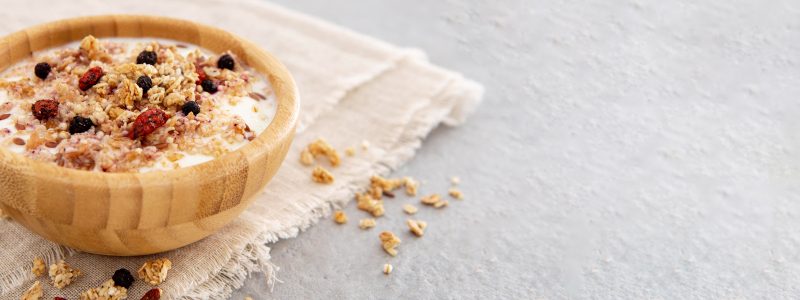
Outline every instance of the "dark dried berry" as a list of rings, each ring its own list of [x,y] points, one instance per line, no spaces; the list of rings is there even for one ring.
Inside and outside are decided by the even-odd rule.
[[[212,94],[216,93],[218,89],[217,88],[217,84],[213,81],[209,79],[206,79],[201,82],[201,85],[204,91]]]
[[[68,300],[66,298],[60,297],[55,297],[54,300]]]
[[[188,101],[182,106],[181,110],[184,114],[188,116],[190,112],[194,114],[194,115],[198,115],[200,112],[200,106],[194,101]]]
[[[91,119],[79,116],[75,116],[70,123],[68,130],[70,134],[82,133],[87,131],[92,128],[94,124]]]
[[[103,70],[99,67],[93,67],[85,72],[82,76],[79,81],[79,88],[83,91],[87,90],[99,82],[103,75]]]
[[[35,75],[41,79],[46,79],[49,74],[51,71],[51,67],[48,63],[44,62],[40,62],[35,65],[34,71]]]
[[[117,286],[123,287],[127,289],[128,288],[132,285],[135,280],[133,276],[131,274],[129,270],[123,268],[118,270],[113,274],[112,278],[116,287]]]
[[[146,136],[165,124],[169,116],[163,111],[157,108],[151,108],[137,116],[137,117],[132,125],[129,135],[129,139],[135,139]]]
[[[58,109],[59,103],[55,100],[49,99],[37,100],[33,105],[31,109],[33,114],[36,119],[41,120],[46,120],[58,116]]]
[[[218,58],[217,64],[218,68],[222,69],[226,69],[233,70],[235,66],[235,62],[232,56],[228,54],[225,54]]]
[[[157,55],[155,52],[151,51],[141,51],[137,57],[136,62],[138,64],[144,64],[155,65],[157,62]]]
[[[145,75],[141,76],[137,79],[137,84],[143,91],[143,95],[146,95],[148,91],[152,88],[153,84],[151,78]]]
[[[145,293],[145,295],[140,299],[143,300],[160,300],[161,296],[161,289],[157,288],[154,288]]]

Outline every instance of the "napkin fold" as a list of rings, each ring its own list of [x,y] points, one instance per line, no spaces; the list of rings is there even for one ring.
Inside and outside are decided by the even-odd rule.
[[[98,286],[121,267],[134,271],[147,260],[158,257],[167,257],[174,263],[167,280],[159,286],[169,299],[223,299],[240,286],[251,272],[265,272],[270,284],[274,283],[277,268],[270,260],[268,244],[281,239],[293,237],[353,198],[353,194],[367,185],[371,175],[388,173],[410,159],[430,131],[441,124],[458,125],[480,101],[483,89],[480,85],[457,74],[430,64],[422,52],[398,47],[274,5],[255,1],[189,0],[163,2],[79,0],[51,3],[4,1],[5,11],[0,13],[0,32],[9,33],[38,23],[75,16],[117,13],[161,15],[187,19],[220,27],[250,40],[274,54],[290,69],[300,89],[302,111],[296,139],[281,169],[248,209],[231,224],[208,238],[180,249],[152,256],[132,257],[110,257],[77,252],[42,239],[12,221],[0,220],[0,299],[15,299],[36,280],[29,271],[34,257],[43,257],[48,264],[63,259],[84,273],[77,281],[59,292],[43,278],[38,278],[45,286],[45,298],[60,296],[76,299],[81,291]],[[344,156],[341,167],[330,168],[336,179],[332,185],[319,185],[310,180],[310,169],[298,163],[300,149],[319,137],[327,139],[335,148],[357,147],[357,153],[354,157]],[[136,283],[129,292],[130,298],[138,298],[150,287]],[[49,14],[17,13],[48,10]],[[360,148],[362,141],[368,141],[370,145],[366,150]]]

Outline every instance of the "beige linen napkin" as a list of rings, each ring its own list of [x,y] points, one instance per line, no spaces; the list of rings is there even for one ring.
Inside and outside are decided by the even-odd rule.
[[[76,300],[81,291],[98,286],[110,277],[116,269],[124,267],[134,271],[146,260],[156,257],[168,257],[174,265],[167,280],[160,286],[170,298],[205,299],[226,298],[234,288],[240,287],[250,272],[263,270],[273,282],[276,269],[270,262],[268,243],[292,237],[352,198],[355,191],[365,186],[371,174],[385,174],[411,158],[425,136],[442,122],[453,125],[459,124],[479,101],[482,93],[481,86],[456,74],[431,65],[420,52],[397,47],[282,8],[259,2],[205,1],[95,1],[80,0],[49,3],[6,1],[0,22],[0,33],[9,33],[37,23],[74,16],[114,13],[168,15],[214,25],[245,37],[273,53],[286,64],[297,80],[302,100],[301,121],[293,148],[278,173],[249,209],[223,230],[195,244],[156,256],[123,258],[77,253],[44,240],[11,221],[0,221],[0,299],[15,299],[35,281],[29,270],[33,257],[45,257],[48,264],[62,257],[84,273],[76,282],[58,292],[44,277],[38,278],[45,286],[45,300],[61,295]],[[317,137],[323,137],[339,149],[360,145],[364,139],[372,146],[353,157],[345,157],[342,166],[332,170],[337,179],[333,185],[321,185],[310,182],[310,168],[298,164],[299,149]],[[149,287],[139,280],[129,292],[130,299],[138,299]]]

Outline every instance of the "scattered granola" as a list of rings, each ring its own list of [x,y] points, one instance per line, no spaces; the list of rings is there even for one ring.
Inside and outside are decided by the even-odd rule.
[[[72,283],[81,273],[80,270],[73,268],[63,260],[61,260],[56,264],[50,265],[49,270],[49,276],[54,286],[61,289]]]
[[[38,257],[36,257],[33,261],[33,265],[31,271],[34,276],[37,277],[44,275],[46,271],[46,267],[43,259]]]
[[[402,186],[406,182],[402,179],[389,179],[376,175],[371,177],[370,182],[371,180],[371,186],[379,188],[383,191],[392,191]]]
[[[464,197],[462,192],[459,189],[455,188],[451,188],[448,190],[448,194],[452,197],[459,200],[463,200]]]
[[[115,286],[113,280],[109,279],[103,283],[100,287],[90,289],[85,291],[80,294],[80,300],[112,300],[127,299],[127,289],[119,286]]]
[[[21,297],[22,300],[39,300],[43,295],[43,291],[41,286],[40,281],[36,280],[34,283],[29,289],[25,291]]]
[[[361,219],[359,222],[359,227],[362,229],[368,229],[372,228],[376,226],[376,220],[373,218],[364,218],[366,219]]]
[[[334,176],[327,170],[320,166],[316,166],[312,171],[312,180],[315,182],[325,184],[330,184],[334,182]]]
[[[171,268],[172,264],[170,260],[165,258],[160,258],[162,259],[158,259],[146,262],[138,271],[139,278],[152,285],[156,285],[162,283],[166,278],[168,272]]]
[[[425,196],[420,199],[421,203],[425,204],[426,205],[433,205],[436,203],[441,201],[441,198],[439,194],[430,194],[432,195]]]
[[[243,300],[253,300],[253,298],[249,296],[247,296],[243,298],[245,299]]]
[[[458,185],[460,182],[460,178],[456,176],[453,176],[451,179],[451,184],[454,185]]]
[[[349,147],[345,149],[345,153],[346,155],[351,157],[355,155],[355,148],[351,147]]]
[[[387,275],[389,275],[393,270],[393,266],[390,264],[384,264],[383,269],[383,273]]]
[[[370,146],[370,142],[366,140],[363,140],[361,144],[362,151],[363,150],[368,150],[368,149]]]
[[[371,177],[370,184],[366,194],[370,195],[373,199],[381,199],[383,195],[394,199],[394,195],[393,191],[401,187],[406,186],[407,190],[407,194],[409,187],[413,193],[416,193],[416,184],[413,180],[404,178],[400,179],[389,179],[376,175]]]
[[[418,190],[419,182],[410,177],[403,177],[403,184],[405,187],[406,194],[410,196],[416,196]]]
[[[433,206],[435,208],[441,208],[449,205],[449,202],[446,200],[441,200],[441,201],[434,203]]]
[[[415,206],[410,204],[405,204],[403,207],[403,211],[408,214],[411,215],[415,214],[418,210],[419,209]]]
[[[313,162],[313,160],[320,156],[326,156],[332,166],[335,167],[339,165],[341,161],[340,157],[336,149],[331,146],[328,142],[321,138],[314,141],[307,146],[301,153],[301,161],[303,164],[310,165],[309,161]],[[309,160],[308,155],[306,152],[311,154],[311,159]]]
[[[300,161],[303,165],[307,166],[311,166],[314,162],[314,157],[311,153],[307,148],[304,148],[301,152],[300,157]]]
[[[427,226],[427,223],[423,221],[419,220],[412,220],[408,219],[406,223],[410,230],[413,234],[421,238],[424,234],[424,230]]]
[[[346,215],[343,211],[339,210],[337,210],[334,214],[333,218],[336,223],[341,224],[345,224],[348,220],[347,216]]]
[[[361,210],[371,213],[373,216],[378,217],[383,215],[385,211],[383,204],[381,200],[377,200],[373,198],[368,194],[356,193],[357,207]]]
[[[401,240],[395,235],[391,232],[387,231],[380,232],[379,238],[382,244],[383,249],[392,256],[396,256],[398,252],[395,248],[401,243]]]

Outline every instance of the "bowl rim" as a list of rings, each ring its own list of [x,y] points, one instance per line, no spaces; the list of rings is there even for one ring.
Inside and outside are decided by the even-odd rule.
[[[258,55],[266,59],[271,68],[267,72],[256,70],[270,81],[277,104],[275,114],[266,128],[252,140],[242,147],[205,162],[187,167],[169,170],[153,170],[146,172],[104,172],[93,170],[84,170],[62,167],[49,162],[36,161],[18,153],[13,152],[4,147],[0,147],[0,157],[9,155],[23,159],[29,166],[5,166],[23,171],[35,169],[40,172],[27,172],[32,176],[74,182],[78,179],[81,185],[91,185],[102,184],[105,180],[130,180],[154,182],[167,176],[176,177],[193,174],[201,169],[207,169],[209,164],[234,165],[243,154],[251,160],[265,149],[279,146],[277,143],[293,133],[299,118],[300,105],[299,92],[293,78],[286,67],[273,55],[256,44],[230,32],[194,21],[170,17],[126,14],[106,14],[62,19],[26,27],[13,33],[0,37],[0,44],[8,44],[16,35],[24,35],[31,50],[28,55],[18,59],[10,60],[8,65],[0,68],[1,72],[23,59],[32,57],[34,52],[50,49],[80,40],[72,39],[62,42],[52,42],[44,48],[36,49],[31,45],[29,33],[33,31],[45,31],[69,24],[74,27],[74,22],[83,22],[90,26],[103,25],[98,23],[110,21],[126,21],[143,20],[148,22],[163,23],[175,22],[195,26],[200,30],[212,32],[226,36],[240,45],[229,50],[235,52],[237,48],[248,52],[250,56]],[[119,37],[124,38],[158,38],[175,40],[199,47],[218,52],[196,44],[195,42],[173,37],[163,37],[152,35],[123,35],[115,28],[115,35],[95,35],[98,39]],[[243,57],[243,53],[236,53],[238,57]],[[59,178],[52,178],[56,173]]]

